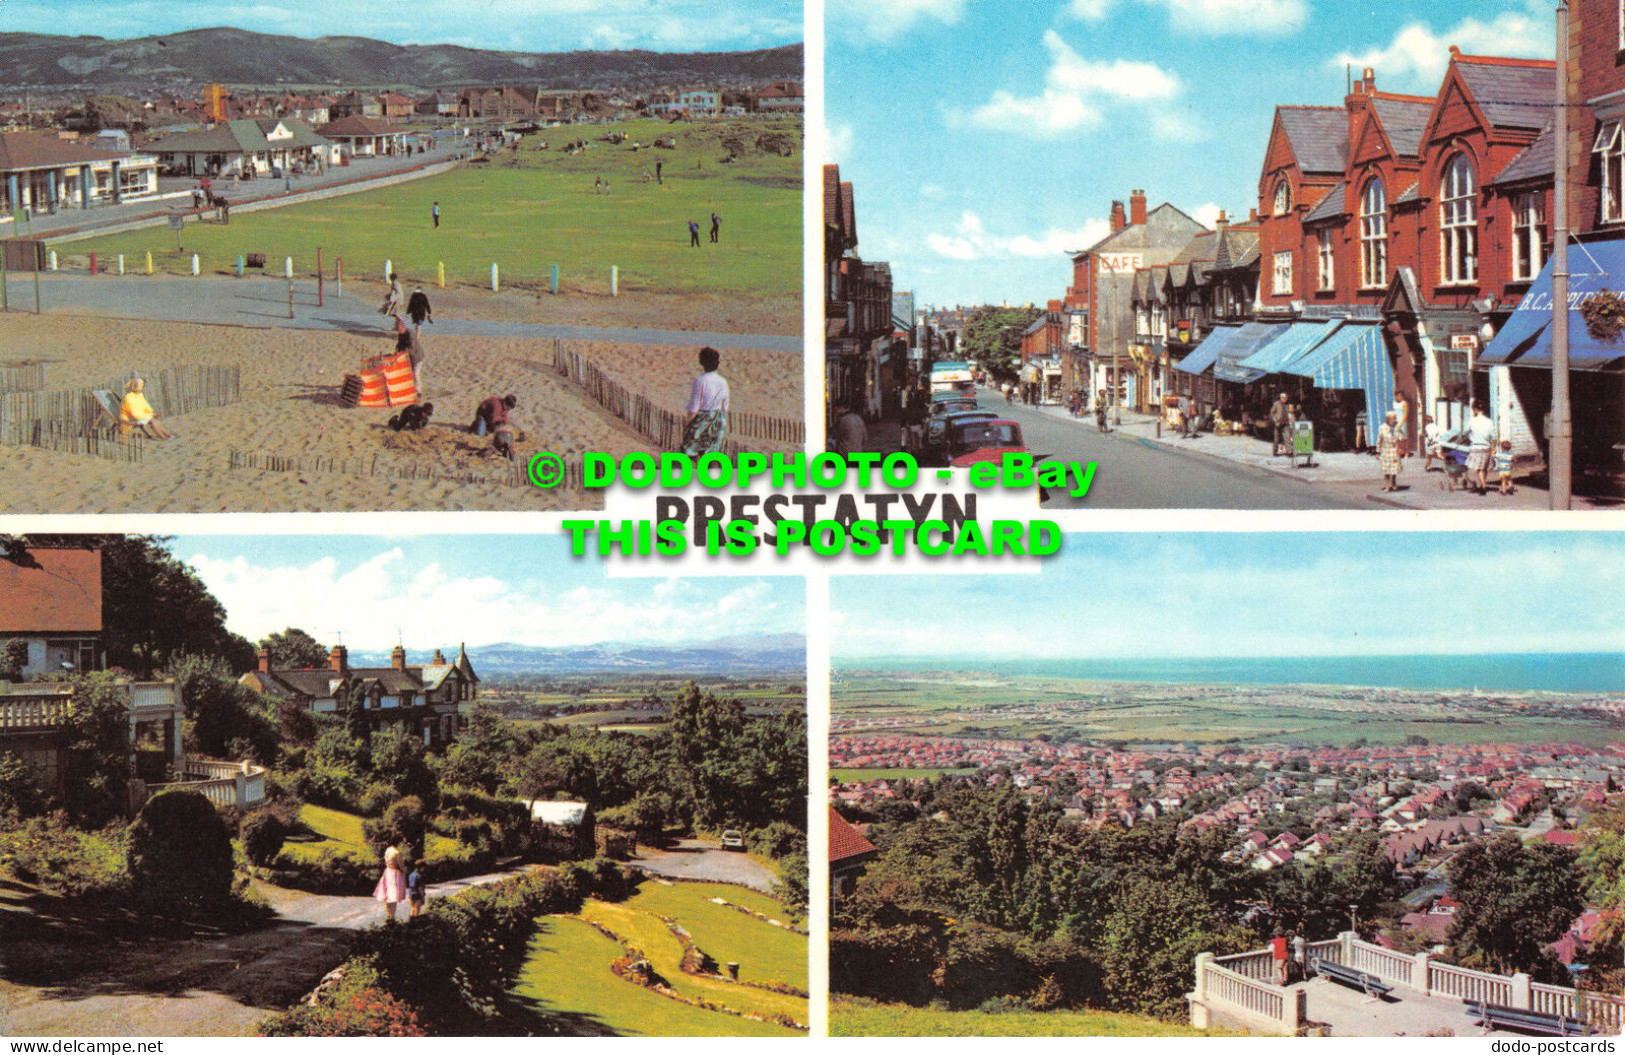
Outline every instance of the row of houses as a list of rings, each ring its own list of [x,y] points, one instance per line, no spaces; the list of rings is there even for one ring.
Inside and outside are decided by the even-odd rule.
[[[890,263],[863,260],[857,251],[859,245],[853,184],[841,181],[838,165],[825,165],[821,176],[824,231],[825,387],[828,408],[844,404],[871,421],[895,405],[908,369],[909,345],[906,334],[915,325],[912,297],[895,298]]]
[[[1473,402],[1484,402],[1519,458],[1538,464],[1546,452],[1546,409],[1551,405],[1550,248],[1554,224],[1556,68],[1552,61],[1466,55],[1453,48],[1440,88],[1425,97],[1380,90],[1375,70],[1365,69],[1339,106],[1279,105],[1264,150],[1256,204],[1243,222],[1221,214],[1211,229],[1167,202],[1149,209],[1144,190],[1113,204],[1108,236],[1072,258],[1072,284],[1047,310],[1067,326],[1035,329],[1023,353],[1050,374],[1050,393],[1103,391],[1129,409],[1152,410],[1173,395],[1188,395],[1232,420],[1259,415],[1278,392],[1289,392],[1335,445],[1354,445],[1361,414],[1369,435],[1389,409],[1402,413],[1409,436],[1420,435],[1425,415],[1449,429],[1463,423]],[[1617,468],[1625,390],[1619,368],[1625,349],[1588,336],[1580,305],[1625,279],[1625,72],[1616,62],[1624,13],[1614,0],[1577,0],[1571,7],[1567,119],[1572,283],[1571,332],[1576,470]]]

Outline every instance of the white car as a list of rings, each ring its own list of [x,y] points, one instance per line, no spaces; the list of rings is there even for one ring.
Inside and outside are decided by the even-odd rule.
[[[743,850],[745,845],[742,833],[736,830],[724,830],[721,835],[721,844],[723,849],[734,850]]]

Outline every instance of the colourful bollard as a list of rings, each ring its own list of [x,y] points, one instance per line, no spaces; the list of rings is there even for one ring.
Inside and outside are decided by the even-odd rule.
[[[151,276],[154,272],[154,267],[152,254],[149,250],[146,254],[146,275]]]
[[[611,271],[611,292],[612,296],[618,296],[618,266],[612,266]]]
[[[493,262],[491,266],[490,280],[492,292],[499,292],[499,269],[497,263]]]
[[[239,254],[236,264],[236,274],[239,278],[243,277],[245,268],[245,260],[243,255]]]
[[[442,289],[445,288],[445,271],[443,262],[437,262],[437,287]]]

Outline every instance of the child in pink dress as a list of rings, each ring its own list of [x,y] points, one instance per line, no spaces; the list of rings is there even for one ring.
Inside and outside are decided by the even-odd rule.
[[[387,919],[391,921],[395,919],[397,905],[406,898],[406,883],[405,874],[400,865],[400,854],[396,847],[391,846],[386,849],[384,856],[384,871],[376,887],[373,895],[375,899],[385,904]]]

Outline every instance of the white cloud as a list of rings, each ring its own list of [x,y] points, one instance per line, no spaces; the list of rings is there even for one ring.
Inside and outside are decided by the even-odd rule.
[[[822,159],[822,163],[836,163],[850,158],[854,143],[854,134],[852,126],[848,124],[837,124],[832,126],[827,123],[814,131],[812,148],[814,157]]]
[[[400,639],[410,648],[426,648],[464,641],[473,646],[508,641],[522,644],[567,646],[616,641],[689,640],[800,627],[799,606],[785,607],[767,580],[705,584],[673,578],[650,584],[579,585],[563,591],[486,575],[450,574],[436,561],[416,566],[398,546],[346,567],[330,556],[303,564],[263,565],[244,555],[228,559],[199,555],[187,561],[228,612],[228,627],[253,641],[288,627],[300,627],[320,640],[365,649],[389,648]]]
[[[1283,35],[1301,30],[1309,20],[1308,0],[1140,0],[1145,3],[1166,8],[1171,26],[1179,31],[1209,35]]]
[[[1150,63],[1121,60],[1098,62],[1083,58],[1053,29],[1044,34],[1043,43],[1051,58],[1043,90],[1039,95],[1022,97],[1005,90],[995,91],[989,101],[973,110],[964,121],[981,128],[1048,139],[1069,132],[1097,127],[1104,120],[1103,107],[1112,102],[1149,104],[1167,101],[1177,96],[1182,88],[1176,76]],[[950,113],[951,124],[961,120]]]
[[[1114,5],[1114,0],[1071,0],[1066,11],[1070,16],[1087,21],[1100,21],[1108,15]]]
[[[940,256],[961,261],[980,259],[1018,259],[1056,257],[1092,244],[1104,237],[1108,230],[1107,220],[1091,219],[1080,227],[1071,229],[1051,227],[1039,233],[998,234],[989,232],[980,216],[968,210],[962,215],[955,231],[951,233],[932,233],[927,236],[927,246]]]
[[[1215,203],[1209,202],[1191,211],[1192,218],[1206,227],[1213,228],[1219,216],[1224,210]]]
[[[858,42],[888,42],[922,22],[934,22],[941,25],[955,25],[963,15],[966,0],[827,0],[825,7],[826,21],[843,36]]]
[[[1487,22],[1472,17],[1440,33],[1424,22],[1412,22],[1403,27],[1387,45],[1340,53],[1326,65],[1339,70],[1351,65],[1357,74],[1366,66],[1375,70],[1379,89],[1387,79],[1396,79],[1404,85],[1435,89],[1449,62],[1449,46],[1456,45],[1463,53],[1535,58],[1550,57],[1554,52],[1555,31],[1554,20],[1508,11]]]

